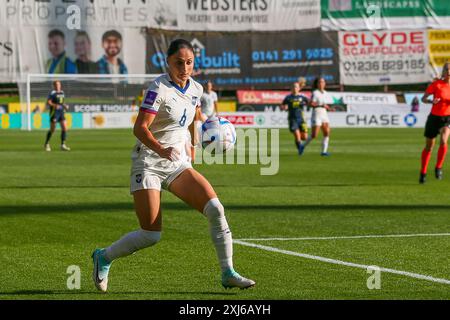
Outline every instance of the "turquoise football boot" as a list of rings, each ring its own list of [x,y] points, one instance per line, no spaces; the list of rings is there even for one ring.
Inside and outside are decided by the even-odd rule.
[[[223,272],[222,277],[222,283],[223,287],[227,289],[236,287],[242,289],[246,289],[254,286],[255,285],[255,281],[245,278],[240,275],[233,269],[228,269],[227,271]]]
[[[93,275],[92,273],[94,283],[97,289],[103,292],[107,292],[108,279],[108,275],[111,263],[106,260],[104,256],[105,249],[97,249],[92,253],[93,263],[94,264]]]

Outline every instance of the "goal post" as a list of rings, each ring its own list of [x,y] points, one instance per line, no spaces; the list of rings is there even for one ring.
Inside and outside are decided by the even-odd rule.
[[[30,131],[34,129],[45,128],[41,125],[42,119],[48,118],[47,105],[47,99],[49,94],[53,89],[53,82],[57,80],[61,82],[63,91],[66,97],[65,102],[69,107],[69,112],[72,113],[95,112],[109,112],[114,109],[118,112],[129,112],[136,107],[133,102],[148,86],[150,82],[159,76],[159,74],[131,74],[123,75],[101,74],[27,74],[26,83],[19,84],[19,88],[22,114],[22,129]]]

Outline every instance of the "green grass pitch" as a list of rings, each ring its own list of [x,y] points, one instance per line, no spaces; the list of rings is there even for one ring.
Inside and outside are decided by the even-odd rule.
[[[197,169],[211,181],[224,205],[234,239],[282,238],[286,240],[245,240],[246,243],[274,248],[277,252],[265,250],[236,243],[233,248],[236,271],[257,281],[257,285],[249,290],[224,290],[220,284],[220,274],[205,218],[167,192],[163,193],[163,238],[158,245],[114,262],[110,274],[109,291],[106,295],[97,292],[91,280],[92,263],[90,255],[94,248],[106,246],[128,232],[138,228],[129,191],[130,152],[135,140],[130,130],[70,131],[68,143],[73,149],[68,154],[58,150],[59,132],[52,139],[53,152],[43,152],[44,132],[0,131],[0,299],[450,299],[450,285],[434,279],[450,279],[450,236],[436,234],[450,232],[450,169],[444,171],[444,180],[438,182],[432,175],[436,155],[434,151],[427,185],[418,185],[419,156],[423,146],[422,129],[334,129],[332,133],[329,158],[320,158],[320,140],[314,141],[302,157],[297,156],[291,136],[287,130],[280,131],[280,170],[276,176],[260,176],[260,165],[196,165]],[[315,256],[366,266],[371,265],[432,277],[427,279],[419,279],[407,275],[381,272],[381,289],[368,290],[367,281],[371,275],[363,268],[320,261]],[[67,290],[67,267],[78,265],[81,271],[81,290]],[[364,238],[339,238],[347,236],[392,235],[431,234],[427,236]],[[317,239],[290,239],[286,238],[321,238]]]

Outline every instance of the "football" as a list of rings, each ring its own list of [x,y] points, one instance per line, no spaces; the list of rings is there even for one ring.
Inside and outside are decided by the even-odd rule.
[[[212,153],[217,154],[223,153],[233,148],[235,144],[236,140],[236,132],[234,127],[232,123],[226,119],[222,117],[211,117],[206,120],[202,125],[201,130],[201,140],[202,148]]]

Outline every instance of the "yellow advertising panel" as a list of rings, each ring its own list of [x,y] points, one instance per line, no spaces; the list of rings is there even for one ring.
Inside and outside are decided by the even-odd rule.
[[[25,112],[27,111],[27,107],[26,103],[22,103],[16,102],[14,103],[9,103],[8,106],[8,112],[11,113],[18,113]],[[45,111],[46,103],[44,102],[32,102],[31,105],[31,112],[43,112]]]
[[[430,64],[434,70],[437,76],[441,74],[443,65],[447,62],[450,62],[450,30],[428,30],[428,37],[429,41],[428,45]]]
[[[234,101],[219,101],[217,106],[219,114],[221,112],[236,112],[236,102]]]

